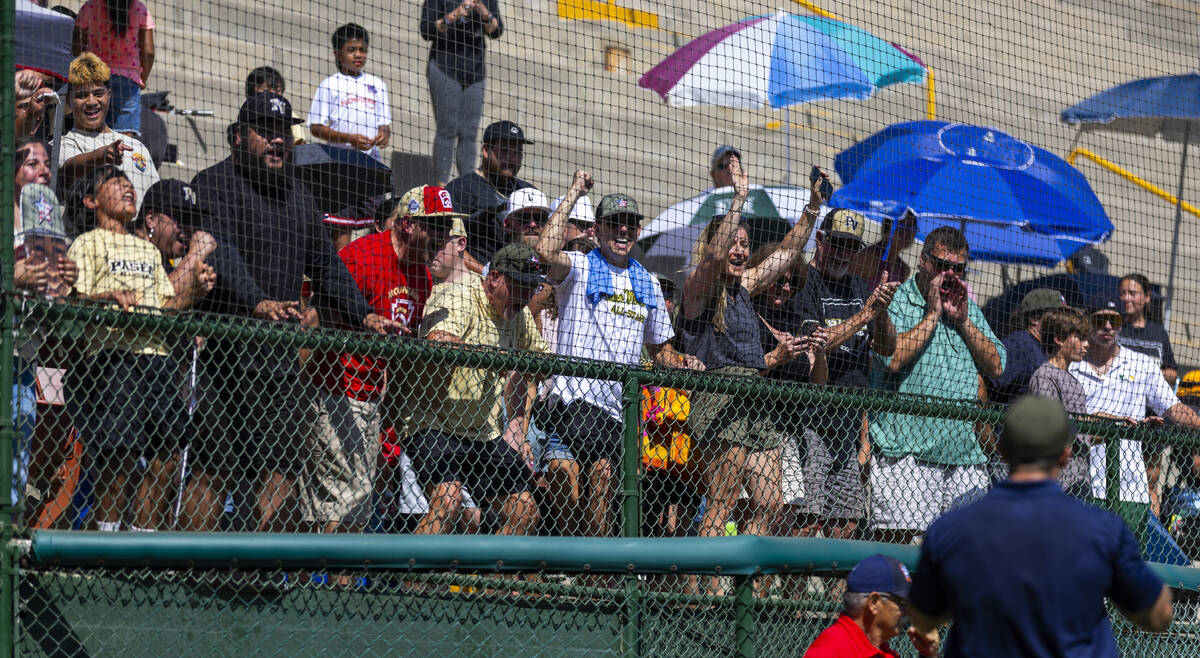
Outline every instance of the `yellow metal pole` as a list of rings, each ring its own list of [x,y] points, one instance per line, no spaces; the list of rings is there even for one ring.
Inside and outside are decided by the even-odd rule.
[[[935,82],[933,69],[926,67],[927,81],[927,120],[936,120]]]
[[[1200,217],[1200,209],[1185,201],[1181,203],[1177,197],[1150,182],[1143,179],[1120,166],[1097,155],[1084,148],[1076,148],[1066,158],[1069,163],[1073,164],[1077,156],[1082,156],[1094,162],[1103,168],[1120,176],[1174,205],[1177,205],[1195,216]]]
[[[814,3],[807,0],[793,0],[809,11],[819,16],[835,20],[841,21],[842,19],[830,12],[823,10]]]

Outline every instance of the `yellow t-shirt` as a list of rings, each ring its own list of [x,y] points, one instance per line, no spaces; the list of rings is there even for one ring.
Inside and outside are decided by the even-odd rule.
[[[82,296],[93,296],[121,290],[133,290],[137,295],[137,306],[159,308],[174,295],[174,289],[162,264],[160,252],[150,242],[131,234],[123,234],[104,229],[96,229],[79,236],[72,244],[67,254],[78,266],[78,277],[75,288]],[[123,349],[139,354],[167,355],[166,347],[159,338],[130,330],[109,329],[91,337],[88,352],[93,353],[102,349]],[[155,312],[140,309],[139,312]]]
[[[521,315],[508,322],[496,314],[488,303],[481,278],[472,276],[462,281],[435,286],[426,305],[420,335],[425,338],[431,331],[442,331],[460,338],[465,344],[525,350],[543,353],[549,350],[538,331],[528,308],[523,309]],[[436,381],[445,381],[446,385],[437,390],[429,390],[415,406],[414,428],[433,429],[471,440],[486,441],[500,437],[503,431],[504,413],[503,389],[508,372],[453,366],[445,380],[437,376]]]

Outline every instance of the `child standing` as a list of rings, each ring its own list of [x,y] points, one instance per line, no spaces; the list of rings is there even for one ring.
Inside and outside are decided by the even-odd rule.
[[[1083,387],[1068,370],[1071,364],[1083,359],[1087,350],[1090,327],[1088,320],[1081,312],[1067,308],[1048,312],[1041,321],[1041,343],[1049,357],[1048,361],[1037,369],[1031,377],[1029,390],[1032,394],[1059,400],[1069,414],[1076,416],[1087,415],[1087,396]],[[1060,480],[1066,493],[1083,498],[1090,490],[1086,437],[1077,436],[1073,446],[1071,459],[1060,475]]]
[[[141,114],[140,93],[154,63],[155,55],[153,36],[155,24],[146,6],[139,0],[87,0],[80,9],[76,21],[72,45],[72,55],[76,56],[88,51],[96,53],[112,70],[112,99],[108,109],[108,125],[114,130],[129,136],[140,137],[140,120]]]
[[[377,159],[381,159],[379,148],[388,146],[391,134],[390,127],[391,116],[386,85],[377,77],[363,72],[366,62],[369,44],[369,35],[363,27],[349,22],[335,30],[331,39],[337,64],[338,72],[324,80],[318,88],[311,105],[308,122],[313,136],[334,144],[344,144],[367,153]]]
[[[143,454],[156,465],[164,464],[183,438],[185,414],[179,393],[178,366],[161,339],[132,329],[98,327],[87,336],[85,362],[70,370],[64,385],[67,409],[87,451],[96,488],[95,528],[102,531],[119,531],[135,482],[137,461]],[[155,308],[176,309],[180,306],[157,249],[149,242],[130,233],[127,226],[137,212],[136,193],[125,173],[111,165],[102,165],[82,182],[81,199],[93,229],[76,238],[67,255],[79,265],[75,291],[80,298],[114,303],[125,311]],[[164,497],[168,491],[144,491],[145,497]],[[136,520],[130,529],[148,529]]]

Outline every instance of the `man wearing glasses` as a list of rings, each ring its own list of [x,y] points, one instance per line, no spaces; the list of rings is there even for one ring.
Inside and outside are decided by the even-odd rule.
[[[998,377],[1003,370],[1007,352],[967,293],[962,277],[965,272],[969,247],[964,235],[956,229],[943,226],[931,232],[924,243],[917,274],[898,289],[888,312],[898,334],[895,351],[889,356],[875,353],[875,385],[882,389],[951,400],[978,399],[985,377]],[[873,525],[885,540],[908,543],[937,516],[982,494],[988,486],[987,457],[971,422],[885,412],[872,419],[870,437],[872,445],[871,472]]]
[[[905,631],[909,597],[912,581],[907,567],[894,558],[877,553],[862,560],[847,575],[842,611],[836,622],[821,633],[806,651],[803,658],[839,658],[845,656],[893,657],[898,655],[889,645],[890,640]],[[936,627],[922,634],[912,628],[907,628],[907,633],[914,646],[922,656],[938,655],[939,633]]]
[[[891,357],[895,349],[897,334],[887,311],[900,284],[889,280],[885,271],[878,286],[873,287],[867,281],[851,273],[854,262],[864,243],[862,238],[866,220],[861,214],[847,209],[832,209],[826,215],[817,234],[816,256],[807,274],[805,286],[791,300],[798,321],[814,320],[828,332],[829,383],[838,386],[865,388],[869,385],[870,353]],[[860,442],[864,420],[861,409],[812,409],[804,436],[805,443],[804,478],[807,495],[801,510],[809,517],[804,522],[813,535],[823,526],[827,537],[850,538],[858,522],[866,514],[859,460]]]
[[[634,198],[624,194],[605,195],[596,210],[596,234],[600,246],[589,254],[564,251],[566,226],[570,212],[593,185],[591,174],[583,170],[575,172],[572,184],[537,244],[538,254],[548,267],[548,281],[555,286],[559,320],[555,351],[561,355],[630,364],[639,363],[644,345],[656,363],[670,367],[704,367],[693,357],[679,355],[669,344],[674,334],[660,283],[629,254],[639,235],[643,217]],[[616,489],[623,426],[622,391],[619,382],[556,376],[539,426],[563,442],[580,465],[591,496],[585,504],[575,488],[567,498],[567,518],[558,520],[567,533],[606,537],[612,529],[611,498]]]
[[[1137,423],[1162,424],[1163,420],[1190,428],[1200,428],[1200,416],[1180,402],[1162,375],[1158,361],[1134,350],[1121,347],[1118,341],[1123,318],[1123,306],[1117,296],[1107,292],[1089,302],[1091,329],[1085,359],[1070,365],[1069,371],[1082,385],[1087,397],[1087,410],[1089,414]],[[1150,503],[1148,479],[1140,440],[1120,439],[1120,488],[1118,508],[1113,511],[1123,516],[1143,546],[1146,540],[1146,512]],[[1089,456],[1093,498],[1106,498],[1105,475],[1105,444],[1091,446]],[[1147,406],[1159,416],[1146,417]]]

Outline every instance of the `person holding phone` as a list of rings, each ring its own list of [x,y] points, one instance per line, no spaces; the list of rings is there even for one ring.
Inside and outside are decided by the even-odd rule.
[[[900,287],[887,311],[898,335],[890,355],[876,351],[873,372],[875,388],[951,400],[978,399],[985,377],[997,378],[1005,367],[1006,350],[969,296],[963,280],[970,248],[965,236],[953,227],[938,227],[926,237],[916,275]],[[987,453],[970,421],[882,412],[872,417],[870,469],[872,523],[885,540],[908,543],[941,514],[981,496],[988,489]]]
[[[879,284],[874,287],[851,271],[862,246],[866,218],[855,211],[835,208],[827,213],[816,235],[817,247],[813,263],[807,269],[806,284],[790,302],[794,315],[803,323],[815,322],[825,332],[829,384],[860,389],[869,386],[870,353],[890,357],[895,351],[897,333],[887,311],[900,284],[883,273]],[[850,538],[866,513],[862,471],[869,450],[863,439],[864,411],[851,408],[818,408],[801,411],[804,426],[799,453],[805,454],[803,469],[806,495],[800,509],[801,534]]]

